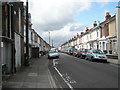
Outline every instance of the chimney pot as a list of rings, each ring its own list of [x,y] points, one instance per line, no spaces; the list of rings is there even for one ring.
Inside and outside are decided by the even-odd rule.
[[[111,16],[109,12],[106,12],[106,16],[105,17],[107,21]]]
[[[96,21],[94,21],[93,26],[94,27],[98,26],[97,25]]]

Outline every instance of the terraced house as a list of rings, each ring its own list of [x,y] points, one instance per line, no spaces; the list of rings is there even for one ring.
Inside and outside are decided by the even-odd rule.
[[[87,28],[83,31],[82,31],[80,35],[78,33],[76,37],[75,35],[74,38],[69,41],[74,43],[73,46],[71,45],[70,47],[73,47],[77,49],[83,49],[81,48],[92,49],[90,48],[95,49],[100,49],[107,54],[113,55],[117,56],[118,53],[117,48],[117,38],[116,23],[116,15],[112,16],[111,16],[109,12],[107,12],[105,17],[105,21],[101,22],[102,23],[98,22],[97,24],[96,20],[93,24],[93,27],[89,29],[90,28]],[[64,46],[68,45],[66,44],[68,43],[64,43],[61,47],[64,47],[63,49],[65,49],[65,47]]]
[[[6,67],[5,73],[10,73],[17,72],[15,71],[19,69],[19,66],[20,68],[23,64],[24,56],[24,49],[20,49],[24,47],[24,21],[23,6],[23,2],[3,2],[2,5],[2,41],[3,45],[1,49],[2,65]]]
[[[21,1],[17,2],[2,2],[1,9],[2,20],[1,21],[2,29],[0,37],[1,41],[1,45],[2,45],[0,49],[0,56],[2,63],[2,73],[3,75],[8,74],[14,73],[18,71],[21,67],[25,65],[25,61],[26,47],[26,7],[25,7],[23,2]],[[28,22],[29,20],[28,26],[29,34],[28,32],[29,42],[29,59],[32,58],[39,58],[41,54],[40,55],[41,50],[43,52],[47,52],[51,47],[46,41],[42,39],[38,33],[32,28],[31,15],[29,12],[28,17]]]

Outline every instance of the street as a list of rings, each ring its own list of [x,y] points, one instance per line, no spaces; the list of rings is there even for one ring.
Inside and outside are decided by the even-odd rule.
[[[54,59],[49,61],[52,62],[53,62],[54,69],[56,70],[63,80],[69,87],[70,88],[72,89],[77,88],[118,88],[118,67],[117,65],[113,65],[109,63],[105,63],[97,62],[86,61],[86,60],[71,56],[66,54],[60,53],[60,58],[58,59]],[[67,87],[62,87],[65,88]]]
[[[120,52],[120,1],[103,0],[101,4],[101,0],[91,0],[85,0],[85,2],[81,0],[0,0],[0,46],[0,90],[2,89],[15,88],[22,89],[26,88],[30,89],[30,88],[34,89],[35,88],[40,89],[47,88],[53,90],[62,90],[67,88],[68,90],[81,89],[85,88],[90,89],[94,88],[96,89],[101,88],[115,89],[119,89],[119,84]],[[99,61],[94,60],[98,59]]]

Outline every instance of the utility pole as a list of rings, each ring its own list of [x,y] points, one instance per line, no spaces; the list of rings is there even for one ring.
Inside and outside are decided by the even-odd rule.
[[[26,49],[25,62],[25,66],[29,66],[29,36],[28,23],[29,25],[28,18],[28,0],[26,0]]]
[[[49,33],[49,46],[50,44],[50,31]]]
[[[116,23],[117,35],[117,39],[118,47],[117,45],[118,55],[118,64],[120,64],[120,2],[119,0],[118,5],[116,8]]]

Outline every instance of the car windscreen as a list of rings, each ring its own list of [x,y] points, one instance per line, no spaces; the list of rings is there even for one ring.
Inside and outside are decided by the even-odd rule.
[[[49,51],[49,53],[56,53],[56,51],[54,49],[53,51]]]
[[[83,49],[83,52],[88,52],[88,49]]]
[[[98,54],[102,54],[104,53],[100,50],[93,50],[93,53]]]

